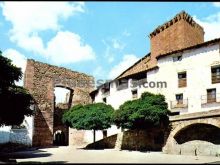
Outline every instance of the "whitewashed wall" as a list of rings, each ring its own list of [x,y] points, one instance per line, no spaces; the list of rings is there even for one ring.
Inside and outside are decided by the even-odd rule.
[[[151,88],[137,87],[138,91],[138,97],[140,97],[142,93],[148,91],[154,93],[159,93],[163,94],[166,98],[166,102],[168,103],[169,109],[171,109],[170,105],[170,101],[176,101],[176,94],[183,93],[183,99],[188,99],[188,108],[177,109],[181,114],[212,110],[220,108],[220,103],[215,103],[203,105],[201,103],[201,95],[207,95],[207,89],[216,88],[216,93],[220,95],[220,83],[212,84],[211,79],[211,66],[220,64],[220,60],[219,43],[211,46],[205,46],[201,48],[195,49],[190,50],[183,52],[181,61],[173,62],[173,59],[172,55],[158,59],[158,65],[159,69],[153,70],[147,72],[147,78],[148,82],[152,81],[156,82],[163,81],[167,82],[167,88]],[[130,87],[131,79],[129,81],[129,88],[122,90],[116,91],[116,82],[111,82],[110,95],[106,97],[107,99],[107,103],[113,106],[117,110],[121,104],[128,100],[132,100],[132,95],[131,90],[134,89]],[[178,85],[178,73],[183,71],[187,71],[187,87],[179,88]],[[95,102],[103,102],[103,96],[100,88],[97,95],[95,98]],[[109,128],[108,132],[110,131],[112,134],[120,131],[120,129],[109,130]],[[172,111],[176,111],[174,108]]]
[[[26,127],[26,129],[11,129],[11,126],[6,126],[0,127],[0,144],[11,142],[14,143],[24,144],[30,146],[32,145],[33,127],[33,117],[25,117],[25,119],[23,123]]]
[[[216,45],[204,47],[199,49],[191,50],[183,53],[181,61],[173,62],[172,56],[168,56],[159,60],[158,61],[159,70],[156,74],[152,74],[152,72],[149,72],[148,75],[149,80],[154,79],[157,81],[167,81],[167,88],[160,89],[156,90],[157,89],[151,90],[156,93],[162,93],[166,97],[168,104],[176,99],[175,96],[179,93],[183,93],[184,99],[188,99],[188,113],[203,111],[211,110],[220,108],[220,103],[208,104],[206,106],[202,106],[201,101],[201,95],[207,95],[207,89],[216,88],[216,94],[220,93],[220,83],[212,84],[211,73],[211,66],[215,65],[220,64],[219,44],[214,44]],[[187,71],[187,87],[179,88],[178,85],[178,73],[183,71]],[[141,92],[147,91],[146,89],[142,89]],[[180,112],[186,113],[186,111],[182,111]]]

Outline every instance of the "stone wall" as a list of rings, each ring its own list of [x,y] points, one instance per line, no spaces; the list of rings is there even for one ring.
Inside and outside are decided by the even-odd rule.
[[[174,154],[191,155],[203,155],[216,156],[220,156],[220,119],[219,114],[220,116],[220,110],[213,110],[206,112],[201,112],[188,114],[176,116],[170,118],[171,124],[171,128],[170,132],[167,132],[165,136],[166,140],[166,145],[162,148],[164,153]]]
[[[167,53],[172,51],[177,50],[191,46],[204,42],[204,32],[203,28],[196,23],[192,18],[191,16],[184,12],[182,12],[178,14],[172,19],[166,23],[162,25],[156,29],[150,34],[151,42],[151,53],[152,59],[155,59],[158,55]]]
[[[29,90],[35,100],[36,103],[34,121],[33,146],[49,146],[53,145],[53,135],[55,130],[54,127],[54,87],[62,87],[67,88],[73,91],[72,101],[72,105],[81,103],[83,104],[90,103],[91,101],[89,94],[94,88],[88,83],[94,82],[94,78],[83,73],[76,72],[65,68],[51,65],[28,59],[24,79],[24,87]]]
[[[124,131],[122,137],[123,138],[120,138],[116,137],[121,135],[120,133],[115,135],[110,136],[103,139],[94,143],[88,145],[86,148],[95,148],[99,149],[106,148],[114,148],[117,146],[117,149],[128,150],[150,151],[161,151],[164,144],[164,130],[162,129],[150,129],[146,130],[132,130]],[[115,144],[119,142],[121,146],[119,147]],[[117,141],[119,138],[120,142]]]

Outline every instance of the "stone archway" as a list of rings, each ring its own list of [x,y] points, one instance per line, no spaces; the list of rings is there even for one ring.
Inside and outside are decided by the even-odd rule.
[[[201,155],[211,155],[215,156],[220,150],[220,140],[217,139],[220,138],[220,122],[218,119],[212,118],[200,118],[198,119],[189,120],[177,121],[172,123],[173,130],[171,130],[167,139],[166,144],[163,149],[163,152],[167,153],[176,154],[180,154]],[[204,133],[208,133],[206,132],[211,132],[211,134],[204,136]],[[217,137],[211,137],[215,135]],[[203,130],[200,129],[203,128]],[[209,131],[206,130],[208,129]],[[191,135],[186,135],[189,134]]]
[[[94,77],[90,76],[83,73],[72,71],[68,69],[47,64],[28,59],[25,73],[24,78],[24,86],[32,95],[35,100],[36,104],[34,119],[34,125],[32,145],[35,146],[39,146],[43,147],[48,146],[53,146],[53,136],[55,128],[54,127],[54,86],[60,86],[71,89],[75,93],[72,97],[72,104],[86,104],[91,102],[91,97],[90,99],[89,93],[93,90],[93,86],[91,86],[91,83],[94,83]]]
[[[63,131],[59,130],[58,130],[56,131],[55,132],[53,136],[53,144],[57,146],[63,146],[67,144],[64,142],[66,142],[65,137],[66,139],[65,134]]]

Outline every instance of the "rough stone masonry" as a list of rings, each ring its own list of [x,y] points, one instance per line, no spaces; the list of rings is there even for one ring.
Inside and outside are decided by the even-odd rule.
[[[53,145],[53,136],[56,131],[56,128],[65,128],[59,126],[57,127],[56,120],[54,120],[55,105],[55,98],[54,91],[55,87],[61,87],[69,89],[71,92],[71,97],[70,106],[81,103],[82,104],[86,104],[91,102],[91,97],[90,99],[89,93],[93,90],[92,82],[94,85],[94,78],[91,76],[64,68],[51,65],[43,63],[30,59],[28,59],[25,73],[24,78],[24,86],[32,95],[36,103],[35,107],[34,124],[34,128],[32,145],[37,146],[44,147]],[[64,133],[67,135],[66,138],[73,138],[68,136],[68,129],[63,129]],[[81,139],[75,139],[78,141]],[[65,141],[68,143],[68,140]]]

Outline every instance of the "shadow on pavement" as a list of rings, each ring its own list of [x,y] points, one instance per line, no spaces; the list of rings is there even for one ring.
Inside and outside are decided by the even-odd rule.
[[[47,152],[39,149],[37,150],[28,150],[15,152],[7,153],[0,153],[0,163],[2,162],[11,163],[16,162],[16,159],[21,159],[34,158],[43,157],[47,157],[53,155],[50,153],[44,153]]]
[[[28,161],[26,162],[19,162],[16,164],[64,164],[68,162],[65,161],[58,161],[44,162],[32,161]]]

